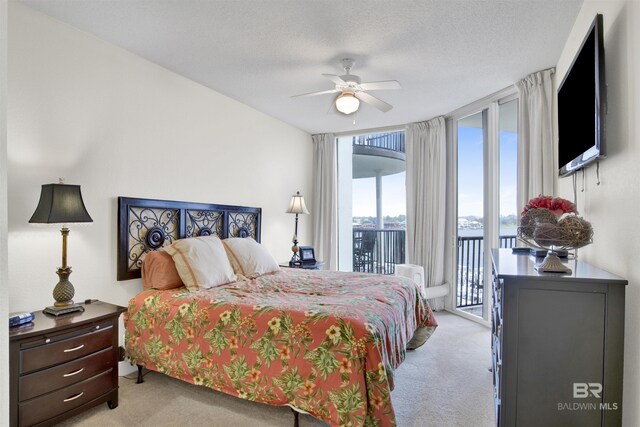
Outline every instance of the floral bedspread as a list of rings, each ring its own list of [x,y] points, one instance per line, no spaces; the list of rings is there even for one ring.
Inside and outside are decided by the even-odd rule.
[[[127,352],[133,362],[197,385],[202,385],[242,398],[277,405],[289,405],[335,426],[396,426],[390,393],[393,388],[393,371],[404,359],[407,345],[417,328],[422,328],[423,336],[429,336],[437,326],[434,316],[414,283],[406,278],[369,274],[285,269],[279,272],[194,293],[182,288],[166,291],[146,290],[131,300],[125,318],[125,337]]]

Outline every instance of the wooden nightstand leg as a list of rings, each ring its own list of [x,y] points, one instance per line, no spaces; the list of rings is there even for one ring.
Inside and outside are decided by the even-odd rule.
[[[107,401],[107,403],[108,407],[112,410],[118,407],[118,390],[117,388],[111,392],[109,397],[110,397]]]
[[[114,409],[118,407],[118,400],[117,395],[116,397],[108,401],[107,402],[108,406],[110,409]]]
[[[137,366],[138,370],[138,374],[136,383],[138,384],[143,383],[143,376],[142,374],[143,366],[138,364]]]

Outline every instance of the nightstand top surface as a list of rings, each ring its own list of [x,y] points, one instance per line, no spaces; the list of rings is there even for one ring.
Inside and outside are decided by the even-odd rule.
[[[279,263],[279,266],[285,268],[297,268],[312,269],[324,266],[325,263],[322,261],[317,261],[314,263],[307,263],[300,266],[293,266],[289,265],[289,261],[287,261]]]
[[[41,309],[34,311],[34,320],[30,323],[9,329],[9,336],[11,340],[28,337],[52,330],[64,330],[75,326],[81,324],[119,315],[127,310],[126,307],[115,305],[100,301],[96,301],[90,304],[80,304],[85,308],[85,312],[76,312],[63,315],[57,317],[50,315],[44,314]]]

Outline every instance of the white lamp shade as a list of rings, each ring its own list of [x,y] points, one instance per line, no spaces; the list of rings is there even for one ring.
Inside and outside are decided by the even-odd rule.
[[[298,191],[297,194],[293,195],[286,213],[299,214],[309,214],[303,197]]]
[[[353,93],[349,92],[344,92],[337,97],[335,103],[336,109],[340,112],[344,114],[350,114],[358,110],[360,102],[354,95]]]

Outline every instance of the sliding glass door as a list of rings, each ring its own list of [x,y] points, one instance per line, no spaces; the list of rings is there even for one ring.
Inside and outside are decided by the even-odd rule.
[[[489,249],[497,247],[512,247],[515,242],[515,230],[517,213],[515,204],[517,183],[516,165],[517,161],[517,99],[513,99],[499,100],[480,106],[475,111],[454,118],[452,126],[456,169],[455,177],[456,189],[455,261],[453,265],[456,287],[452,300],[456,311],[466,317],[489,321],[491,270]]]
[[[485,196],[487,192],[487,184],[484,179],[485,173],[484,163],[487,144],[488,110],[485,109],[471,115],[458,119],[455,130],[457,134],[457,180],[458,184],[457,203],[458,208],[457,223],[457,240],[458,246],[457,273],[456,308],[461,311],[482,318],[485,304],[484,275],[485,270],[484,261],[484,244],[487,239],[487,230],[485,226]]]

